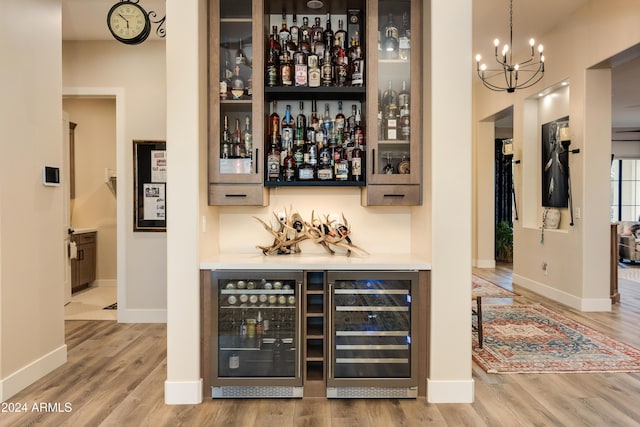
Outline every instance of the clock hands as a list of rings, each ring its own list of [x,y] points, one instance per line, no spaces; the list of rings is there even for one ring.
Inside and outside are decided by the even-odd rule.
[[[118,14],[121,18],[125,20],[127,27],[128,30],[129,26],[129,22],[122,14],[118,13]]]

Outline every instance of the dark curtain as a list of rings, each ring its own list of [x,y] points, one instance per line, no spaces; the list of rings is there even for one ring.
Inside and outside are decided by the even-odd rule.
[[[512,156],[505,157],[502,153],[502,139],[496,139],[495,144],[495,225],[502,221],[506,221],[512,226],[512,205],[513,201],[512,190]]]

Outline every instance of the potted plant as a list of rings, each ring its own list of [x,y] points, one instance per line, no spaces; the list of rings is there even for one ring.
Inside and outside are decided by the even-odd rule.
[[[509,263],[513,261],[513,229],[511,224],[507,221],[503,220],[496,225],[496,261],[510,262]]]

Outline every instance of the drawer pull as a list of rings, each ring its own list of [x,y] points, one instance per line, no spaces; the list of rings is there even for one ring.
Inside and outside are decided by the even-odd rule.
[[[248,197],[247,194],[225,194],[225,197],[232,198],[244,198]]]
[[[402,198],[406,196],[403,194],[384,194],[384,197],[395,197]]]

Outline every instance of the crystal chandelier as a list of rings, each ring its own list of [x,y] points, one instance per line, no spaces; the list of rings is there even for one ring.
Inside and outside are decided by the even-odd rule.
[[[498,48],[500,44],[498,39],[494,39],[495,53],[495,60],[499,64],[499,68],[489,69],[486,64],[480,64],[481,58],[480,54],[476,55],[477,74],[487,88],[496,91],[505,91],[512,94],[516,89],[522,89],[530,87],[539,81],[544,76],[544,63],[543,46],[540,44],[537,49],[539,55],[536,62],[535,41],[532,37],[529,42],[531,52],[529,58],[522,62],[514,64],[512,56],[513,50],[513,0],[510,0],[510,14],[509,18],[510,30],[510,35],[509,44],[505,44],[500,54],[498,52]]]

